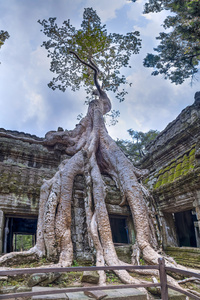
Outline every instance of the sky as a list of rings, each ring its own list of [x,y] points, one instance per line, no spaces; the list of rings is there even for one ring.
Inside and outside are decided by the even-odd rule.
[[[194,93],[200,90],[198,80],[191,87],[189,79],[181,85],[176,85],[160,76],[151,76],[152,69],[143,67],[143,60],[147,53],[152,53],[158,42],[155,37],[163,30],[161,24],[168,13],[164,12],[145,15],[142,13],[145,0],[139,0],[134,3],[123,0],[13,0],[0,0],[0,30],[7,30],[11,36],[0,49],[0,127],[9,130],[15,130],[36,135],[43,138],[46,132],[60,128],[72,130],[78,122],[76,117],[81,113],[86,114],[85,95],[84,89],[73,93],[70,89],[64,92],[57,90],[53,91],[47,85],[53,77],[53,73],[49,72],[50,61],[47,57],[47,51],[41,45],[46,38],[41,30],[42,26],[36,21],[53,17],[57,17],[57,22],[60,26],[65,20],[70,19],[72,25],[78,28],[81,23],[84,8],[91,7],[96,10],[102,21],[107,27],[108,32],[125,33],[137,30],[141,32],[142,48],[139,54],[131,57],[131,64],[132,68],[125,71],[125,75],[132,84],[131,88],[128,88],[128,95],[123,103],[119,103],[113,94],[109,94],[113,109],[120,110],[120,117],[116,126],[108,126],[108,131],[112,138],[129,139],[127,129],[146,132],[151,129],[162,131],[185,107],[194,103]]]

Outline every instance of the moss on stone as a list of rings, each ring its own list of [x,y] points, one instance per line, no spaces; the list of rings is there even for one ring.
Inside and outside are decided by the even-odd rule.
[[[183,160],[181,167],[181,175],[184,175],[188,173],[189,169],[189,157],[186,155],[184,155]]]
[[[162,185],[167,183],[168,181],[168,179],[169,175],[167,170],[165,170],[165,171],[162,178],[162,184],[161,182]]]
[[[160,187],[162,183],[162,179],[163,175],[161,174],[158,178],[158,180],[154,186],[155,189]]]
[[[195,145],[194,145],[182,155],[180,156],[175,160],[175,159],[170,162],[169,165],[159,170],[159,172],[154,177],[158,177],[157,181],[153,187],[155,189],[159,188],[162,185],[169,183],[171,183],[176,180],[185,175],[192,169],[194,169],[195,165]]]
[[[169,172],[168,182],[170,183],[174,180],[175,166],[171,168]]]
[[[175,169],[174,178],[175,179],[179,178],[181,174],[181,168],[182,170],[181,165],[181,163],[179,163],[176,167]]]

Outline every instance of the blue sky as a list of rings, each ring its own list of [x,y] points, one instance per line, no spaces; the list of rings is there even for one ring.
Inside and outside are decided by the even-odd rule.
[[[141,31],[142,47],[140,54],[132,57],[131,62],[132,68],[127,70],[125,74],[133,84],[128,90],[129,93],[123,103],[119,104],[111,93],[110,96],[114,110],[119,109],[121,114],[117,125],[108,127],[108,131],[114,139],[119,138],[128,139],[127,129],[132,129],[145,132],[151,129],[163,130],[185,107],[192,104],[194,100],[194,93],[200,89],[197,81],[191,88],[189,80],[181,85],[177,86],[165,80],[161,76],[151,77],[151,70],[143,67],[142,62],[147,52],[151,52],[157,44],[155,37],[163,30],[161,25],[166,13],[142,15],[144,0],[139,0],[135,3],[129,3],[125,0],[37,0],[0,0],[0,30],[7,30],[11,36],[0,50],[0,108],[1,112],[0,119],[0,127],[11,130],[17,130],[43,137],[48,130],[56,130],[60,126],[66,129],[73,129],[77,122],[77,116],[81,113],[85,114],[88,107],[84,106],[85,92],[81,90],[75,93],[69,90],[64,93],[60,91],[52,91],[47,85],[54,75],[49,71],[49,60],[45,49],[40,46],[45,37],[41,30],[41,25],[36,21],[53,17],[57,17],[57,22],[61,25],[64,20],[70,19],[72,24],[77,28],[81,24],[84,7],[93,7],[101,18],[102,23],[106,23],[109,32],[115,32],[124,33],[137,30]]]

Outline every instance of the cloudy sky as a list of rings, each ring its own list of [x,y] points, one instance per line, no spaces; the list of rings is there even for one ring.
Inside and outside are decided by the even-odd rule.
[[[166,13],[142,15],[144,0],[139,0],[135,3],[129,3],[125,0],[14,0],[0,0],[0,30],[8,30],[10,37],[0,50],[0,127],[9,130],[17,130],[43,137],[48,130],[56,130],[59,126],[65,129],[73,129],[77,122],[77,116],[81,113],[85,113],[87,108],[84,104],[85,98],[85,91],[73,92],[69,90],[64,93],[60,91],[54,91],[48,88],[47,83],[52,79],[53,75],[49,70],[49,63],[46,50],[40,46],[45,37],[41,30],[41,25],[36,21],[53,17],[57,17],[57,22],[61,25],[64,20],[70,19],[75,28],[80,26],[84,8],[91,7],[96,10],[103,23],[106,23],[108,31],[122,33],[139,30],[141,34],[143,48],[140,53],[131,58],[132,69],[126,70],[126,75],[133,84],[129,90],[125,102],[119,104],[112,94],[110,94],[114,110],[120,109],[121,114],[118,124],[107,128],[112,138],[129,138],[127,130],[131,128],[138,131],[147,131],[151,129],[163,130],[185,107],[192,104],[194,100],[194,93],[200,89],[197,81],[191,88],[190,80],[179,86],[174,85],[160,77],[151,77],[151,70],[143,67],[142,62],[147,52],[151,52],[157,42],[155,38],[162,29],[161,25]]]

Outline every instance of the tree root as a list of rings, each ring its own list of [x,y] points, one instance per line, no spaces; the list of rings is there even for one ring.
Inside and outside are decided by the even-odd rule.
[[[73,259],[73,249],[71,237],[71,208],[73,184],[75,176],[80,174],[85,177],[87,194],[84,200],[87,226],[90,247],[96,251],[96,265],[99,266],[121,266],[126,264],[118,259],[113,242],[108,213],[105,202],[106,191],[102,177],[102,174],[107,174],[115,181],[121,192],[122,196],[121,206],[128,203],[130,208],[134,225],[136,232],[136,242],[133,248],[133,252],[132,261],[134,265],[139,263],[140,252],[148,264],[157,264],[158,260],[161,256],[158,252],[160,245],[158,241],[159,235],[153,221],[154,213],[147,204],[148,192],[141,184],[139,180],[143,177],[148,174],[148,170],[140,170],[134,167],[132,164],[109,136],[105,127],[103,116],[106,111],[111,108],[110,101],[104,91],[102,92],[99,99],[91,102],[86,116],[73,131],[49,132],[46,136],[45,140],[41,142],[44,145],[54,145],[58,142],[63,144],[66,148],[66,153],[71,154],[71,158],[62,162],[59,167],[59,169],[52,179],[45,181],[41,187],[36,245],[30,251],[9,253],[0,258],[0,265],[18,258],[22,259],[26,258],[35,259],[45,256],[50,260],[58,262],[58,265],[64,267],[71,266]],[[125,270],[116,270],[115,272],[123,283],[140,283],[141,281],[133,277]],[[99,284],[105,285],[106,279],[105,272],[99,271],[100,279]],[[157,276],[157,271],[149,272],[149,270],[143,270],[139,273]],[[168,276],[169,283],[178,286],[174,279]],[[175,266],[175,262],[168,260],[166,264]],[[29,142],[33,143],[32,138]]]

